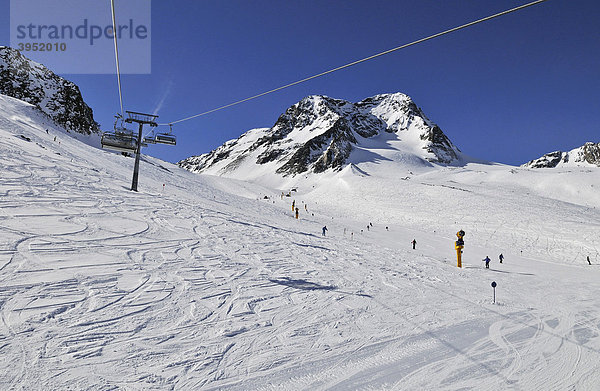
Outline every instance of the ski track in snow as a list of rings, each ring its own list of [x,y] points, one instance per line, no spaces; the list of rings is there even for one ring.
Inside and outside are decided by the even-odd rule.
[[[141,193],[127,191],[132,159],[83,147],[53,127],[47,138],[43,129],[19,127],[5,115],[0,117],[1,170],[0,189],[0,350],[0,388],[18,390],[45,389],[359,390],[470,389],[597,389],[600,385],[600,316],[598,270],[556,261],[577,246],[582,254],[598,247],[598,227],[566,233],[535,206],[539,199],[523,200],[518,211],[508,212],[501,201],[495,210],[482,201],[491,191],[471,183],[427,187],[431,199],[457,193],[471,194],[462,216],[450,215],[435,203],[418,217],[407,213],[405,222],[393,226],[394,233],[383,231],[379,223],[369,232],[342,235],[342,226],[360,226],[343,207],[319,198],[316,216],[295,221],[289,212],[288,198],[263,200],[242,198],[212,186],[217,179],[199,177],[170,166],[171,175],[160,168],[164,163],[147,158],[142,163]],[[455,268],[453,253],[454,221],[431,234],[434,218],[462,219],[469,226],[464,269]],[[527,254],[509,254],[501,268],[497,261],[486,271],[472,254],[494,253],[497,241],[510,241]],[[569,229],[576,229],[584,211],[547,199]],[[4,100],[17,114],[33,116],[26,107]],[[491,304],[491,279],[498,281],[498,303]],[[403,208],[418,203],[408,195],[399,201]],[[420,234],[417,251],[409,248],[409,240]],[[326,238],[319,234],[323,223],[331,227]],[[514,195],[498,194],[496,200],[511,200]],[[30,136],[32,142],[21,141],[15,134]],[[485,224],[470,216],[487,215]],[[58,133],[61,146],[51,140]],[[537,224],[549,221],[542,231]]]

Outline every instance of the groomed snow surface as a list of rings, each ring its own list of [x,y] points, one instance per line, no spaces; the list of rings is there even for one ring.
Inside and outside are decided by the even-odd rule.
[[[600,390],[600,181],[597,169],[530,170],[491,164],[469,164],[463,167],[386,171],[384,162],[353,165],[341,172],[296,179],[297,191],[282,199],[280,191],[222,178],[196,175],[146,156],[142,159],[139,193],[129,191],[133,159],[92,148],[70,137],[25,103],[0,95],[0,389],[13,390],[85,389],[90,390],[150,390],[154,389],[243,390]],[[466,230],[463,269],[457,269],[453,245],[458,229]],[[300,207],[300,220],[292,218],[291,200]],[[481,261],[487,254],[493,260],[488,270]],[[494,303],[491,281],[498,283]],[[497,261],[501,251],[505,257],[504,264]],[[409,243],[416,238],[416,251]]]

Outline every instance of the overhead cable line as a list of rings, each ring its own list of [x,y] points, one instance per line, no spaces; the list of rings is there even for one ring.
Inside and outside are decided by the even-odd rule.
[[[122,92],[121,81],[120,68],[118,51],[117,36],[115,9],[114,0],[111,0],[112,24],[113,28],[114,46],[115,52],[116,68],[118,83],[118,88],[120,104],[120,109],[121,119],[124,115],[123,104]]]
[[[323,72],[302,79],[262,93],[207,111],[181,119],[160,125],[170,125],[186,121],[215,112],[273,93],[326,75],[373,59],[411,46],[416,45],[435,38],[484,22],[546,1],[548,0],[537,0],[532,2],[485,17],[433,35],[381,52]]]

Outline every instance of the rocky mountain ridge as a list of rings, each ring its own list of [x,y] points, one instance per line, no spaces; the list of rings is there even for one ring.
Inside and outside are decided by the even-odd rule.
[[[32,104],[58,124],[68,130],[87,135],[100,133],[99,124],[93,119],[93,111],[84,101],[77,85],[55,74],[46,67],[27,58],[15,49],[0,46],[0,93]]]
[[[582,146],[567,152],[560,151],[556,151],[546,154],[523,165],[523,167],[532,168],[551,168],[563,166],[595,166],[600,167],[600,143],[587,142]]]
[[[400,148],[406,153],[415,155],[426,164],[437,164],[446,165],[458,162],[461,154],[437,125],[430,121],[409,96],[400,93],[378,95],[355,103],[318,95],[306,97],[286,110],[271,128],[254,129],[206,154],[191,157],[177,163],[182,167],[194,172],[202,172],[220,175],[228,175],[242,169],[251,170],[262,166],[284,176],[292,176],[306,172],[320,173],[329,169],[340,170],[350,162],[353,151],[368,147],[378,149],[390,148],[390,142],[400,141]]]

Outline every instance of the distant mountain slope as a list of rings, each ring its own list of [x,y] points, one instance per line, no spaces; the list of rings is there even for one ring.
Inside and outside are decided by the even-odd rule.
[[[72,131],[87,135],[94,133],[100,133],[99,126],[93,118],[93,111],[84,101],[77,85],[57,75],[42,65],[28,59],[17,50],[7,47],[0,46],[0,93],[32,104],[68,131]]]
[[[546,154],[539,158],[531,161],[523,165],[523,167],[534,168],[551,168],[563,166],[596,166],[600,167],[600,143],[587,142],[582,146],[567,152],[557,151]]]
[[[320,173],[329,169],[338,170],[351,163],[360,163],[365,155],[359,151],[371,150],[370,159],[390,160],[384,155],[388,153],[399,153],[423,165],[434,163],[446,165],[460,161],[460,151],[450,141],[438,126],[429,120],[411,98],[401,93],[378,95],[355,103],[318,95],[306,97],[286,110],[271,128],[252,129],[235,140],[231,140],[209,153],[189,158],[177,163],[190,171],[245,178],[255,176],[260,172],[278,173],[284,176],[292,176],[307,172]]]

